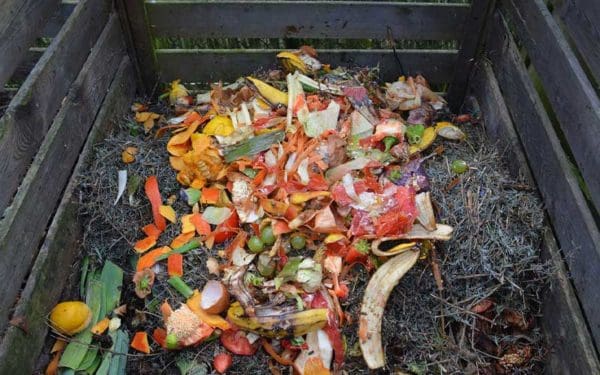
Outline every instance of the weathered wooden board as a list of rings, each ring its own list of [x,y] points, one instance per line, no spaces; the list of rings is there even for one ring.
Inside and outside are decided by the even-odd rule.
[[[465,24],[463,34],[460,42],[460,46],[454,70],[452,81],[448,91],[447,99],[451,110],[456,113],[460,113],[460,108],[463,103],[467,90],[469,77],[477,54],[482,44],[483,35],[485,34],[485,28],[488,22],[495,4],[495,0],[473,0],[471,3],[471,8],[468,16],[465,20]]]
[[[116,8],[120,18],[129,54],[132,60],[137,77],[139,87],[148,97],[152,96],[158,82],[157,64],[152,43],[152,36],[150,31],[145,9],[145,0],[116,0]]]
[[[510,117],[509,112],[491,67],[488,61],[483,60],[479,60],[477,65],[474,69],[470,83],[470,88],[476,97],[481,108],[481,111],[484,117],[484,122],[487,135],[492,140],[508,162],[507,166],[513,176],[530,184],[534,184],[534,180],[528,167],[526,158],[522,148],[521,144]]]
[[[16,83],[21,83],[26,80],[28,76],[42,56],[45,53],[46,49],[45,47],[34,47],[30,48],[18,67],[15,70],[10,80]]]
[[[564,23],[568,32],[581,55],[595,78],[597,85],[600,85],[600,26],[597,24],[600,19],[600,2],[595,0],[561,0],[562,4],[557,9],[560,18]]]
[[[51,38],[57,35],[61,28],[75,8],[77,1],[67,1],[69,2],[63,0],[57,9],[47,22],[42,32],[38,37],[42,37]]]
[[[148,17],[154,36],[166,36],[216,38],[332,38],[387,39],[389,29],[394,39],[445,40],[457,39],[461,37],[468,8],[468,4],[436,4],[362,1],[312,1],[308,4],[304,1],[225,1],[213,2],[181,1],[153,1],[146,4]]]
[[[560,374],[600,374],[600,365],[589,330],[577,299],[577,295],[570,282],[567,271],[554,237],[550,231],[545,231],[542,250],[544,255],[556,271],[550,287],[543,299],[542,311],[543,315],[542,324],[547,341],[550,345],[546,363],[549,373]]]
[[[558,119],[565,137],[568,141],[573,155],[585,181],[595,206],[600,209],[600,153],[600,104],[600,100],[571,48],[546,6],[543,0],[518,1],[512,0],[501,0],[503,13],[507,15],[524,45],[539,76],[549,100]]]
[[[600,374],[600,366],[590,334],[573,288],[568,278],[564,263],[551,230],[544,229],[541,253],[544,260],[549,262],[555,272],[551,281],[551,288],[547,289],[543,297],[542,314],[542,324],[548,345],[549,352],[546,358],[546,366],[548,373],[567,374]],[[512,177],[522,179],[533,186],[535,184],[526,159],[505,102],[489,62],[485,60],[479,60],[470,81],[470,90],[477,99],[483,116],[486,131],[490,139],[501,147],[500,150],[507,149],[503,156],[511,170]]]
[[[125,53],[124,46],[117,16],[113,15],[109,20],[71,89],[44,140],[16,195],[12,204],[5,212],[5,216],[0,223],[0,280],[3,286],[0,290],[0,331],[4,329],[11,309],[21,288],[22,283],[30,268],[51,217],[56,207],[98,110],[121,60]]]
[[[0,174],[3,178],[2,190],[0,188],[0,214],[8,206],[41,143],[71,84],[79,72],[98,36],[105,25],[110,7],[110,0],[84,0],[77,5],[72,15],[35,66],[11,102],[0,122]]]
[[[72,264],[79,254],[82,231],[81,225],[78,221],[78,199],[73,195],[78,183],[78,177],[84,170],[93,150],[93,146],[103,138],[127,110],[135,93],[135,76],[128,57],[124,57],[94,123],[49,229],[33,267],[29,278],[14,312],[13,317],[23,317],[27,323],[27,333],[14,326],[8,328],[0,345],[0,374],[33,374],[33,367],[43,345],[48,329],[45,318],[49,311],[58,301],[72,268],[67,266]]]
[[[257,69],[271,67],[277,65],[276,55],[278,50],[251,49],[247,50],[178,50],[157,50],[157,56],[162,80],[167,81],[179,78],[187,82],[212,82],[220,80],[231,81],[248,74]],[[451,77],[456,55],[456,50],[397,50],[397,55],[401,62],[406,74],[423,74],[430,83],[447,83]],[[382,77],[387,80],[395,80],[400,74],[400,68],[392,50],[319,50],[319,59],[325,63],[329,63],[334,67],[339,65],[352,66],[380,66]]]
[[[13,6],[14,1],[10,0],[5,4],[0,4],[0,13],[8,13],[7,16],[0,17],[0,52],[0,87],[4,86],[38,35],[40,29],[58,6],[60,0],[47,0],[43,1],[31,0],[23,0]],[[32,25],[38,25],[41,27],[32,27]],[[8,11],[3,9],[8,7]]]
[[[596,342],[600,342],[600,293],[600,271],[600,234],[581,191],[575,176],[548,117],[530,79],[514,42],[498,14],[496,15],[487,45],[488,56],[492,63],[495,74],[527,156],[531,168],[567,262],[592,334]]]

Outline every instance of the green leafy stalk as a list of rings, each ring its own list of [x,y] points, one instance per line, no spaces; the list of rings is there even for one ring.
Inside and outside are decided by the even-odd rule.
[[[168,279],[169,286],[170,285],[178,291],[182,296],[186,298],[186,299],[191,297],[192,296],[194,292],[193,291],[181,278],[177,276],[174,276]]]

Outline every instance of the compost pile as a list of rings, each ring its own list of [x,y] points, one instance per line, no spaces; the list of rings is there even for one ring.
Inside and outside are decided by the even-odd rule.
[[[454,116],[448,112],[444,99],[431,90],[423,76],[403,77],[390,84],[378,84],[375,69],[333,69],[319,61],[315,51],[307,47],[277,55],[285,70],[273,70],[242,78],[230,85],[215,84],[210,91],[194,95],[176,80],[157,104],[134,103],[132,119],[96,147],[96,154],[80,183],[81,214],[87,225],[80,283],[69,294],[86,302],[65,302],[53,310],[49,318],[59,338],[53,349],[52,368],[85,370],[89,373],[156,373],[178,369],[182,374],[221,373],[283,373],[314,374],[367,372],[369,368],[416,373],[503,373],[539,371],[543,353],[542,338],[536,326],[540,293],[548,271],[537,254],[543,219],[540,204],[530,187],[506,177],[499,154],[486,143],[480,126],[470,115]]]

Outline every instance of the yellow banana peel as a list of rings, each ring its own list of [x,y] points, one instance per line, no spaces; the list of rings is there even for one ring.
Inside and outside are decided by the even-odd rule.
[[[283,51],[285,52],[280,52],[277,56],[283,66],[287,72],[292,73],[297,70],[303,74],[307,74],[308,70],[306,65],[302,59],[297,55],[291,52],[287,52]]]
[[[273,106],[280,105],[287,106],[288,102],[288,94],[284,92],[279,90],[272,86],[258,79],[251,77],[246,77],[247,80],[252,83],[252,84],[263,99],[270,103]]]
[[[244,310],[239,302],[234,302],[229,308],[227,314],[228,320],[241,329],[249,331],[266,337],[275,338],[294,337],[301,336],[309,332],[317,330],[324,327],[327,321],[328,309],[313,309],[290,313],[282,313],[277,315],[259,316],[250,317],[244,316]]]

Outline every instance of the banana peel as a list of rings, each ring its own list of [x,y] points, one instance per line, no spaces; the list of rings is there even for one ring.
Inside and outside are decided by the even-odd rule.
[[[411,155],[417,152],[425,150],[431,146],[436,138],[437,134],[436,129],[432,127],[427,127],[429,128],[425,128],[421,141],[417,144],[409,146],[409,154]]]
[[[358,334],[359,338],[359,342],[364,359],[370,369],[382,368],[385,364],[384,351],[381,340],[381,328],[383,315],[386,303],[392,290],[406,273],[412,268],[419,258],[419,251],[407,251],[392,258],[378,268],[371,278],[364,293],[361,309]]]
[[[294,337],[301,336],[309,332],[315,331],[324,327],[327,322],[328,309],[313,309],[296,312],[286,312],[276,315],[258,316],[250,317],[244,316],[244,310],[239,302],[235,302],[228,308],[227,317],[229,321],[241,329],[255,333],[265,337],[274,338]]]
[[[451,140],[463,140],[466,136],[464,132],[461,129],[449,122],[438,122],[435,127],[436,133],[443,138]]]
[[[246,78],[256,90],[261,97],[265,100],[272,106],[288,106],[288,94],[284,92],[279,90],[272,86],[258,79],[249,76]]]
[[[292,73],[299,70],[302,74],[307,74],[308,70],[306,65],[304,61],[297,55],[291,52],[284,51],[277,54],[277,57],[284,68],[288,73]]]

